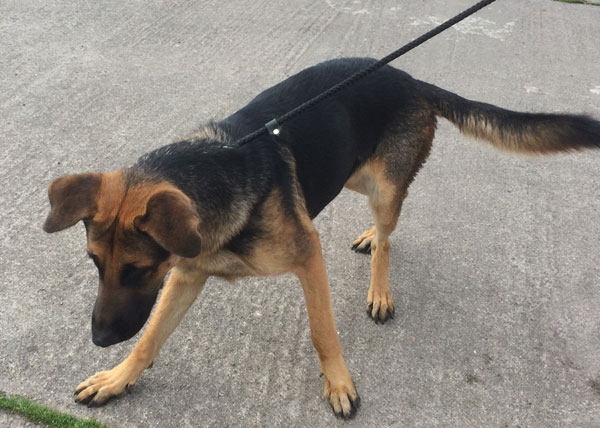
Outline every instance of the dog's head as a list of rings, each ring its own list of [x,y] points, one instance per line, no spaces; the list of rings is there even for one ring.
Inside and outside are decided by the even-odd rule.
[[[83,219],[87,236],[87,252],[97,267],[99,275],[99,289],[92,316],[92,337],[95,345],[108,346],[129,339],[139,331],[149,316],[168,270],[181,257],[195,257],[201,252],[202,240],[197,228],[200,221],[190,199],[169,182],[141,181],[127,184],[123,171],[109,173],[93,173],[72,175],[59,178],[50,184],[48,192],[51,209],[43,227],[45,231],[51,233],[66,229]]]

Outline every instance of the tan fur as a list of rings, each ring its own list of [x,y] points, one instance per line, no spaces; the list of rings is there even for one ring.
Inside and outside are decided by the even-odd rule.
[[[531,136],[526,136],[525,145],[520,142],[520,136],[509,132],[501,132],[499,128],[485,118],[471,115],[460,128],[461,132],[476,139],[483,139],[488,141],[498,148],[506,151],[517,152],[529,152],[536,151],[537,143]]]
[[[364,232],[355,239],[352,244],[354,248],[361,252],[361,250],[366,250],[368,246],[370,248],[371,243],[375,236],[376,232],[376,228],[374,225],[373,227]]]
[[[181,193],[186,200],[189,201],[188,197],[184,195],[172,184],[164,182],[158,183],[144,183],[130,187],[127,192],[119,209],[119,222],[122,227],[129,229],[134,228],[134,222],[137,217],[143,216],[146,212],[146,207],[149,200],[152,196],[160,192],[171,191]]]
[[[215,251],[205,250],[198,257],[190,259],[181,259],[178,264],[186,271],[200,271],[212,276],[217,276],[232,282],[242,277],[276,275],[290,271],[297,258],[301,259],[306,251],[303,244],[303,233],[302,224],[284,215],[282,211],[279,190],[275,190],[267,199],[260,214],[266,234],[249,256],[242,257],[222,248]]]
[[[552,123],[533,124],[528,127],[518,128],[513,129],[506,127],[500,127],[493,119],[474,114],[470,114],[463,123],[457,123],[461,132],[474,138],[488,141],[497,148],[509,152],[532,154],[542,154],[554,152],[564,152],[583,149],[583,146],[571,145],[560,137],[561,131],[558,127],[560,125]]]
[[[324,395],[328,400],[337,414],[350,414],[352,410],[351,402],[355,402],[358,397],[353,381],[343,359],[341,347],[335,327],[327,277],[325,265],[317,232],[312,228],[307,234],[309,249],[308,256],[302,264],[295,266],[294,270],[301,282],[306,302],[312,340],[320,361],[321,371],[324,376]]]
[[[100,189],[95,198],[97,209],[92,221],[98,224],[109,225],[117,216],[122,205],[123,200],[125,196],[125,182],[122,170],[117,170],[112,172],[101,174],[101,184]]]
[[[368,196],[369,204],[375,220],[375,226],[362,234],[352,243],[356,251],[366,251],[369,247],[372,256],[371,271],[371,280],[367,296],[367,310],[370,316],[377,321],[385,322],[389,317],[393,317],[395,309],[389,285],[389,236],[396,226],[402,203],[408,194],[405,184],[393,182],[394,173],[389,171],[384,158],[373,158],[351,176],[347,183],[346,187]]]

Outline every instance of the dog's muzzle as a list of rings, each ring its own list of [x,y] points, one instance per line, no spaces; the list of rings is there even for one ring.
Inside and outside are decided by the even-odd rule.
[[[134,299],[130,299],[128,304],[122,305],[111,304],[115,302],[104,302],[100,303],[97,298],[92,315],[92,340],[95,345],[102,347],[107,347],[120,342],[130,339],[142,328],[149,316],[156,299],[156,295],[152,296],[138,296]]]

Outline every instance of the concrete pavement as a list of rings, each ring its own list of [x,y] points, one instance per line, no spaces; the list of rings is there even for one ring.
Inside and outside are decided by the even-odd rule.
[[[245,280],[233,285],[213,279],[130,395],[94,410],[73,403],[73,387],[94,372],[112,367],[125,357],[137,339],[102,350],[91,343],[90,318],[97,282],[95,269],[86,256],[82,225],[49,237],[40,229],[48,209],[46,187],[51,179],[66,173],[114,169],[134,161],[141,154],[185,134],[200,122],[233,112],[261,90],[310,65],[337,56],[382,56],[471,5],[471,0],[438,2],[274,0],[139,2],[86,2],[7,0],[0,3],[0,183],[0,327],[0,390],[23,395],[62,411],[101,421],[113,427],[253,426],[544,427],[600,427],[600,244],[600,151],[548,157],[525,157],[505,154],[461,136],[449,123],[440,121],[431,157],[413,184],[396,232],[392,235],[391,284],[397,307],[395,321],[377,326],[364,313],[370,258],[349,251],[351,240],[373,224],[362,196],[344,191],[317,219],[331,284],[336,322],[347,362],[362,398],[362,406],[354,421],[336,420],[321,395],[322,387],[299,284],[293,276]],[[600,8],[545,0],[503,0],[393,63],[419,78],[471,98],[518,110],[586,112],[600,119]]]

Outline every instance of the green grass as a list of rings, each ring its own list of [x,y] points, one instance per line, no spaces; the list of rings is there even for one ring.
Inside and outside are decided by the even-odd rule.
[[[106,428],[106,426],[93,420],[83,420],[67,414],[56,411],[44,406],[39,405],[23,397],[9,396],[0,392],[0,409],[20,415],[32,421],[56,428]]]
[[[586,4],[589,5],[600,6],[600,3],[595,1],[583,0],[554,0],[557,1],[568,3]]]

